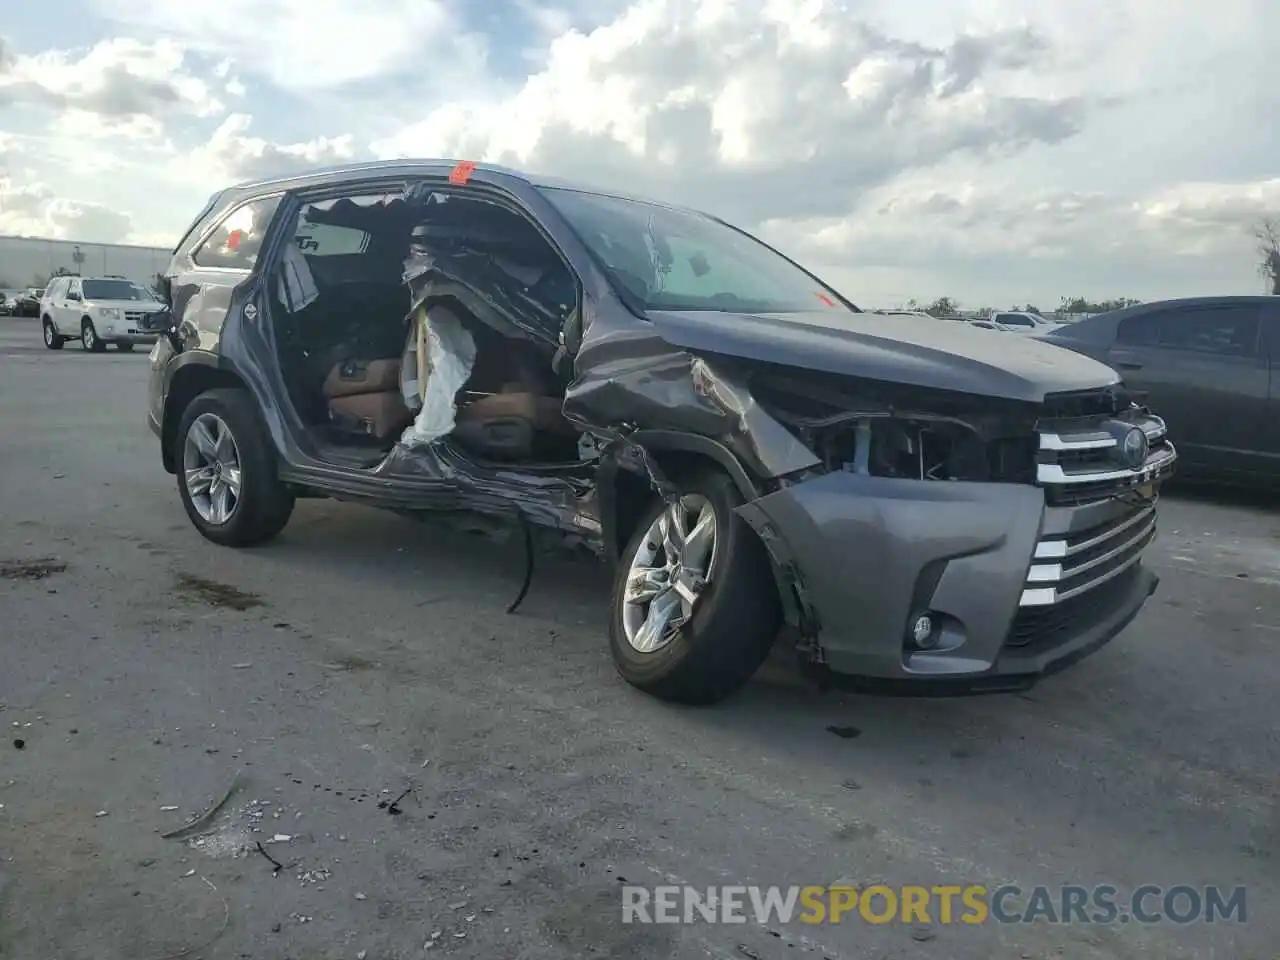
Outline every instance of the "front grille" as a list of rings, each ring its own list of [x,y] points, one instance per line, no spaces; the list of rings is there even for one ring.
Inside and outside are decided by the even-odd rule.
[[[1092,622],[1109,614],[1137,574],[1143,552],[1156,536],[1157,518],[1156,502],[1161,484],[1172,474],[1178,457],[1163,420],[1131,402],[1122,392],[1104,390],[1059,396],[1046,403],[1046,415],[1037,426],[1036,480],[1044,491],[1046,506],[1062,512],[1108,501],[1128,504],[1128,509],[1100,507],[1116,514],[1099,524],[1067,534],[1046,534],[1038,541],[1030,561],[1015,620],[1007,642],[1011,647],[1045,643],[1087,629]]]
[[[1046,490],[1046,501],[1050,506],[1075,505],[1143,492],[1149,493],[1172,474],[1177,457],[1173,444],[1168,440],[1166,425],[1162,419],[1136,407],[1112,417],[1075,418],[1041,422],[1036,469],[1037,482]],[[1125,437],[1137,429],[1146,437],[1146,455],[1138,462],[1126,462]]]
[[[1020,600],[1020,607],[1029,608],[1058,605],[1089,593],[1123,574],[1138,562],[1145,547],[1154,539],[1156,532],[1156,510],[1154,502],[1136,506],[1131,510],[1102,524],[1071,535],[1043,538],[1037,543]]]
[[[1121,573],[1089,593],[1075,596],[1055,605],[1022,608],[1016,615],[1006,641],[1006,647],[1022,649],[1054,646],[1063,641],[1087,631],[1103,621],[1122,601],[1131,588],[1139,572],[1136,565],[1131,565]]]

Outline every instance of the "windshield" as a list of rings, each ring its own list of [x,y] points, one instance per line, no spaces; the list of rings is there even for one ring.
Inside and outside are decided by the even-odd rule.
[[[84,280],[82,285],[84,298],[94,300],[142,300],[147,298],[133,282],[121,279],[103,279],[101,280]]]
[[[832,290],[760,242],[704,215],[642,202],[559,188],[542,188],[543,193],[569,222],[608,271],[612,280],[642,302],[644,309],[783,313],[844,308]]]
[[[1035,326],[1035,321],[1031,318],[1027,316],[1012,314],[999,314],[994,318],[996,322],[1009,326],[1014,326],[1031,327]]]

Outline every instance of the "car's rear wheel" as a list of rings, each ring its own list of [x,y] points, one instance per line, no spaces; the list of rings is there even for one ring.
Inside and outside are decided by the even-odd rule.
[[[90,319],[84,318],[81,325],[81,340],[82,348],[87,352],[100,353],[106,350],[106,346],[98,336],[95,327]]]
[[[709,468],[679,485],[681,495],[676,505],[657,504],[646,514],[621,559],[613,593],[610,627],[611,648],[618,671],[627,682],[661,699],[689,704],[707,704],[719,701],[745,684],[763,662],[781,627],[782,610],[766,551],[750,527],[733,510],[743,502],[729,476]]]
[[[50,319],[45,317],[42,324],[43,330],[43,337],[46,348],[52,350],[61,350],[64,344],[63,338],[56,331]]]
[[[180,496],[189,518],[204,537],[221,545],[239,547],[256,545],[275,537],[289,521],[296,498],[277,478],[275,451],[248,393],[235,389],[215,389],[197,396],[182,414],[177,433],[178,454],[177,471]]]

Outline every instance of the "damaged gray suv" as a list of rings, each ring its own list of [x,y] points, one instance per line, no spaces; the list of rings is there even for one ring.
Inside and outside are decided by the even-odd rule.
[[[745,683],[781,636],[824,678],[867,678],[913,692],[1019,688],[1107,643],[1136,615],[1158,582],[1140,558],[1155,534],[1157,493],[1177,459],[1162,421],[1129,396],[1111,368],[1046,343],[862,311],[813,275],[740,229],[698,212],[537,179],[504,168],[440,161],[388,161],[234,186],[213,196],[178,245],[166,276],[168,312],[155,320],[148,417],[191,521],[209,541],[238,548],[266,541],[284,529],[298,496],[367,502],[408,514],[458,510],[511,519],[528,533],[540,526],[586,542],[617,570],[609,617],[612,654],[626,681],[663,699],[713,703]]]

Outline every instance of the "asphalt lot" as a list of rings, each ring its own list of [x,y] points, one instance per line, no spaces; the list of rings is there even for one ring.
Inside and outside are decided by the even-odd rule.
[[[348,505],[304,500],[280,540],[251,552],[215,548],[189,525],[144,419],[146,354],[46,352],[34,321],[0,320],[0,572],[0,821],[0,957],[22,960],[213,958],[788,958],[1272,958],[1280,936],[1277,897],[1280,641],[1280,508],[1168,497],[1150,562],[1164,582],[1138,621],[1111,646],[1026,695],[919,701],[814,692],[779,658],[735,700],[708,710],[677,709],[645,698],[615,678],[604,641],[604,574],[588,562],[542,558],[520,613],[504,615],[523,573],[520,547]],[[621,923],[622,880],[634,883],[918,884],[1245,885],[1247,923],[1014,925],[641,925]],[[239,787],[202,839],[161,838],[222,796],[240,770]]]

